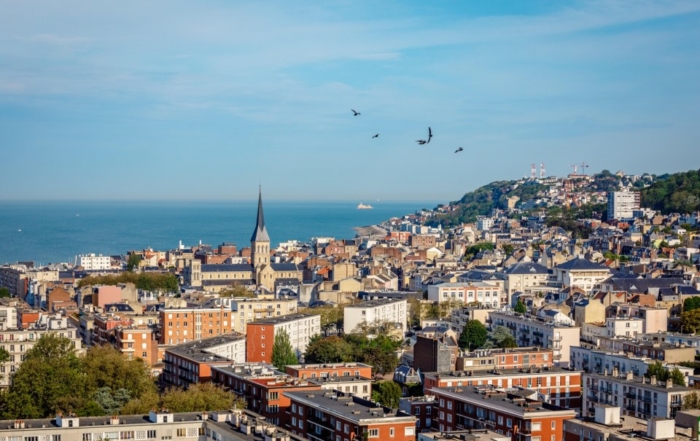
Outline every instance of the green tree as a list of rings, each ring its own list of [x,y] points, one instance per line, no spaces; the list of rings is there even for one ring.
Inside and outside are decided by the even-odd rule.
[[[648,365],[647,371],[645,374],[646,377],[651,378],[652,376],[656,377],[657,381],[665,381],[669,378],[670,372],[661,364],[658,360]]]
[[[681,321],[680,319],[682,330],[686,333],[696,333],[700,332],[700,309],[693,309],[695,310],[685,311],[681,313]]]
[[[6,419],[25,418],[43,418],[52,414],[58,410],[69,411],[75,411],[81,407],[85,396],[84,379],[80,367],[80,361],[76,355],[72,340],[57,334],[51,333],[42,336],[26,354],[23,362],[13,376],[11,385],[6,396],[6,404],[4,415]],[[66,396],[73,399],[65,400]]]
[[[247,290],[244,286],[236,286],[223,290],[219,294],[219,298],[255,298],[255,293]]]
[[[149,368],[141,358],[129,359],[111,346],[94,346],[89,349],[82,360],[82,370],[85,375],[85,385],[89,395],[105,388],[111,392],[123,389],[128,392],[129,398],[138,398],[148,392],[155,392],[157,388]],[[122,405],[129,401],[128,398]]]
[[[310,341],[305,354],[305,363],[327,363],[346,362],[353,361],[353,347],[342,338],[338,336],[323,337],[319,336],[314,336]]]
[[[503,246],[502,244],[502,249],[505,255],[508,256],[512,255],[514,251],[514,246],[510,244],[504,244]]]
[[[134,254],[129,255],[127,262],[127,270],[129,271],[133,271],[134,269],[139,267],[140,263],[142,260],[142,256],[134,253]]]
[[[98,404],[105,414],[112,415],[116,415],[120,413],[123,406],[130,401],[131,397],[130,393],[125,389],[119,389],[113,392],[109,387],[103,387],[94,392],[94,402]]]
[[[372,396],[372,400],[384,406],[394,409],[398,408],[400,398],[402,397],[402,391],[400,386],[393,381],[389,380],[387,381],[382,381],[375,384]]]
[[[244,402],[238,399],[232,392],[228,392],[212,383],[198,383],[192,385],[187,389],[168,389],[162,397],[161,402],[161,406],[172,412],[190,412],[220,410],[245,407]]]
[[[480,322],[476,320],[469,320],[464,326],[462,331],[459,337],[458,344],[461,349],[465,349],[469,351],[482,347],[486,341],[488,336],[488,332],[485,326]]]
[[[298,363],[298,358],[291,345],[288,333],[284,329],[280,329],[275,335],[272,350],[271,360],[273,365],[279,370],[284,372],[287,365],[294,365]]]
[[[11,297],[11,295],[9,289],[5,287],[0,287],[0,298],[6,298]]]
[[[700,407],[700,395],[696,392],[692,392],[686,395],[685,395],[683,399],[682,410],[699,409]]]
[[[680,370],[678,367],[674,367],[670,372],[669,376],[672,380],[674,384],[684,386],[686,385],[686,379],[684,375]]]
[[[700,296],[694,296],[685,299],[683,305],[683,311],[689,311],[694,310],[700,308]]]
[[[518,299],[514,309],[515,312],[523,314],[527,312],[527,308],[525,304],[523,303],[521,299]]]
[[[150,391],[143,394],[139,398],[134,398],[125,404],[121,409],[121,413],[125,415],[131,415],[146,414],[152,409],[161,407],[160,399],[162,399],[156,391]]]

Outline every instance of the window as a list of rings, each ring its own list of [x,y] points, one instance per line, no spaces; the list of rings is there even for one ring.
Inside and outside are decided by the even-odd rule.
[[[415,435],[415,428],[411,427],[406,427],[405,430],[405,436],[411,436]]]
[[[344,426],[344,433],[349,434],[349,427],[346,423]]]
[[[512,419],[510,418],[509,417],[506,421],[506,427],[511,428],[512,428]]]
[[[551,424],[551,429],[556,429],[556,421],[552,421]]]
[[[533,422],[531,426],[533,432],[534,431],[541,431],[541,423],[539,422]]]
[[[369,437],[371,438],[375,438],[379,437],[379,429],[369,429]]]
[[[416,407],[415,410],[414,415],[420,415],[420,407]]]
[[[82,441],[92,441],[92,434],[90,433],[84,433],[82,437]]]
[[[390,437],[394,437],[394,428],[390,428]]]
[[[296,426],[297,419],[295,418],[297,417],[292,417],[292,426]]]

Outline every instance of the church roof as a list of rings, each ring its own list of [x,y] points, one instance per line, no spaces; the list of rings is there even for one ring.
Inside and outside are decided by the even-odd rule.
[[[261,191],[259,193],[258,209],[256,225],[255,229],[251,238],[251,242],[271,242],[265,226],[264,216],[263,209]]]

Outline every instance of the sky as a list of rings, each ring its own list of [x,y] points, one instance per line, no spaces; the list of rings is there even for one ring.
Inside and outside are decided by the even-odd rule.
[[[364,1],[119,1],[0,1],[0,200],[178,200],[255,199],[260,183],[268,200],[453,200],[485,183],[529,175],[530,163],[545,163],[548,176],[572,173],[571,164],[589,163],[589,170],[662,173],[699,168],[700,64],[700,1],[662,0],[542,1],[422,1],[402,0]],[[429,145],[414,142],[426,138],[430,126],[434,135]]]

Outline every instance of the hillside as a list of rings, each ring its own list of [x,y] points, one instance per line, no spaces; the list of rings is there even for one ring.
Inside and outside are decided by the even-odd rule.
[[[660,211],[664,214],[675,212],[684,213],[688,213],[700,209],[700,171],[691,170],[691,171],[658,176],[655,182],[650,186],[641,191],[641,202],[643,207]]]
[[[496,181],[467,193],[459,201],[449,202],[456,207],[455,211],[439,215],[429,221],[428,225],[436,226],[441,223],[445,228],[467,222],[474,222],[478,216],[490,214],[494,208],[505,208],[509,197],[516,196],[520,198],[520,203],[535,198],[539,192],[546,190],[548,186],[533,182],[526,182],[520,185],[515,181]]]

